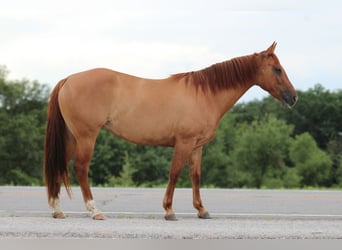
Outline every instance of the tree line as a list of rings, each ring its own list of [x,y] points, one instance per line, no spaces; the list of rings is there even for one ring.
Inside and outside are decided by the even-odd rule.
[[[308,90],[298,92],[299,100],[296,106],[290,110],[281,107],[279,102],[270,97],[245,103],[236,104],[223,118],[217,131],[215,139],[204,147],[202,165],[202,186],[228,188],[275,188],[342,187],[342,106],[342,91],[330,91],[319,84]],[[8,80],[6,69],[1,66],[0,74],[0,185],[43,185],[42,171],[44,138],[46,119],[46,106],[51,89],[45,84],[27,80]],[[166,185],[172,156],[172,148],[136,145],[122,140],[104,130],[98,136],[90,170],[89,177],[92,185],[105,186],[136,186],[153,187]],[[186,165],[178,183],[178,187],[191,187]],[[70,165],[72,183],[78,184]]]

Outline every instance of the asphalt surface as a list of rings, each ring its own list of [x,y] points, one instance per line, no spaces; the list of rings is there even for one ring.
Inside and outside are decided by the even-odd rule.
[[[72,187],[74,197],[70,200],[62,190],[61,206],[68,218],[60,220],[51,218],[51,209],[47,206],[45,187],[0,187],[0,238],[48,238],[52,239],[69,238],[152,239],[342,239],[342,191],[253,190],[215,189],[202,189],[202,199],[212,218],[208,220],[198,219],[192,205],[192,189],[176,189],[174,199],[174,209],[179,221],[167,221],[163,219],[164,212],[161,205],[165,189],[153,189],[143,188],[139,189],[111,188],[93,188],[94,197],[99,207],[105,214],[107,219],[103,221],[93,221],[85,210],[79,187]]]

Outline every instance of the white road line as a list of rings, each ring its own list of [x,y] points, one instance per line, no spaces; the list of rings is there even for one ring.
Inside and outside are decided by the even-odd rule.
[[[236,218],[244,218],[253,219],[251,218],[260,219],[266,218],[285,219],[327,219],[342,220],[342,215],[326,214],[283,214],[277,213],[273,214],[253,213],[210,213],[212,218],[219,217],[225,217],[233,219]],[[44,216],[49,215],[53,212],[45,211],[34,210],[26,211],[22,210],[14,211],[8,211],[0,210],[0,217],[15,216],[21,217],[40,216],[38,215]],[[118,217],[122,216],[135,217],[144,217],[157,216],[163,217],[165,213],[159,212],[117,212],[104,212],[102,213],[108,216]],[[80,215],[84,216],[89,215],[89,212],[85,211],[62,211],[67,215]],[[186,213],[176,213],[176,216],[183,217],[187,217],[196,216],[196,212],[190,213]]]

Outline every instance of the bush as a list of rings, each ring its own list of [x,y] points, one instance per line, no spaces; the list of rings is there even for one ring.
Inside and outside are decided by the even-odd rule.
[[[290,158],[302,179],[300,184],[303,186],[312,186],[316,187],[321,186],[326,186],[329,180],[332,163],[330,156],[323,151],[319,149],[315,141],[311,135],[307,132],[297,136],[290,146]]]
[[[250,125],[241,126],[236,139],[234,147],[230,155],[231,165],[227,168],[228,172],[228,178],[231,179],[231,183],[235,185],[260,188],[266,182],[270,185],[279,187],[281,185],[281,181],[274,181],[281,178],[286,168],[285,160],[288,154],[288,147],[290,143],[293,127],[278,119],[271,115],[259,121],[255,121]],[[272,179],[270,181],[266,181],[267,177]]]

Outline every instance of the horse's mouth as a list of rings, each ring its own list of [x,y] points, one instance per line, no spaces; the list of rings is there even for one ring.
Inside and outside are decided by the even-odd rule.
[[[283,106],[284,106],[290,109],[294,107],[298,100],[298,96],[295,94],[293,94],[289,92],[283,92],[282,95],[282,102]]]

